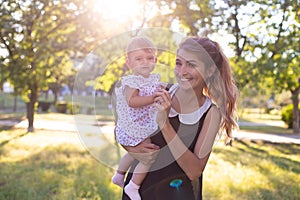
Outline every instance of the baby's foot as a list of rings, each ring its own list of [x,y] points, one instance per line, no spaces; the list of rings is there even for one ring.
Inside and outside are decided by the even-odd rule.
[[[112,178],[112,182],[117,185],[121,187],[122,189],[124,186],[124,177],[125,175],[124,174],[116,173],[115,174]]]
[[[129,196],[131,200],[141,200],[140,193],[139,195],[139,190],[140,186],[136,185],[134,182],[130,181],[125,187],[124,189],[125,193]]]

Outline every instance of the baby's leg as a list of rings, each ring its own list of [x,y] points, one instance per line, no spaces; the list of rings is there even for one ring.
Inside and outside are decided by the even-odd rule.
[[[127,153],[121,159],[117,170],[115,174],[112,178],[112,182],[117,185],[121,187],[122,189],[124,186],[124,178],[126,173],[134,160],[134,158]]]
[[[144,179],[145,178],[150,167],[150,166],[145,165],[140,162],[139,162],[134,171],[131,179],[129,183],[125,186],[124,190],[127,195],[133,200],[141,200],[141,198],[139,192],[140,185],[141,185]]]
[[[133,200],[141,200],[140,193],[139,195],[139,190],[140,186],[145,178],[151,166],[149,165],[144,165],[143,163],[139,162],[134,170],[132,177],[129,183],[125,186],[124,190],[127,195]],[[148,139],[147,141],[149,141]]]

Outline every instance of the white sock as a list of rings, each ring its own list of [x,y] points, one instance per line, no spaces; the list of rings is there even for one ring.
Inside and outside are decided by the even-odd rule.
[[[124,186],[124,180],[125,174],[121,174],[117,172],[116,172],[114,176],[112,178],[112,182],[117,185],[121,187],[122,189]]]
[[[129,196],[131,200],[141,200],[140,193],[139,195],[139,190],[140,186],[135,184],[131,179],[130,182],[126,185],[124,189],[125,193]]]

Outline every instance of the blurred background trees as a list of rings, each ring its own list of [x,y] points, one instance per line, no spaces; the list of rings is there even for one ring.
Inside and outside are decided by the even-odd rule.
[[[298,0],[256,0],[252,1],[236,0],[166,0],[162,1],[152,0],[131,0],[127,1],[115,0],[110,1],[94,0],[17,0],[0,0],[0,68],[1,86],[8,81],[13,88],[14,96],[22,95],[27,103],[27,116],[29,120],[28,131],[33,131],[34,109],[39,98],[40,92],[50,90],[57,96],[63,85],[67,85],[72,89],[76,75],[83,61],[92,50],[96,51],[100,44],[119,34],[133,30],[132,35],[136,34],[144,28],[156,27],[169,29],[184,35],[206,35],[220,42],[231,61],[234,73],[241,94],[240,107],[258,106],[272,109],[271,101],[277,106],[293,103],[293,127],[294,133],[299,133],[299,112],[297,108],[299,104],[300,78],[299,33],[300,33],[299,4]],[[126,73],[126,67],[121,55],[117,60],[111,54],[115,51],[107,51],[105,57],[111,57],[110,67],[104,72],[97,68],[91,74],[91,80],[83,82],[83,87],[92,86],[96,90],[110,91],[116,80],[116,76],[112,75]],[[174,66],[174,56],[159,51],[159,60],[171,70]],[[166,72],[162,72],[164,81],[174,81],[170,71]],[[288,92],[288,99],[278,99],[283,92]],[[163,36],[156,40],[164,40]]]

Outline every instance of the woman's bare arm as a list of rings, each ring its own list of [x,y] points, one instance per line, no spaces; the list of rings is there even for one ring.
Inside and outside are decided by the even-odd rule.
[[[176,160],[179,165],[189,178],[190,180],[194,180],[200,177],[207,163],[212,147],[214,139],[216,135],[219,130],[219,126],[221,118],[220,111],[214,106],[209,110],[205,119],[203,127],[199,136],[197,140],[194,152],[190,151],[187,147],[178,136],[169,121],[167,117],[168,110],[171,104],[169,97],[164,101],[168,103],[162,105],[156,104],[160,111],[158,115],[158,122],[164,137],[172,154]],[[208,143],[208,145],[205,144]]]
[[[143,163],[145,165],[151,165],[155,161],[155,157],[156,158],[160,148],[156,145],[152,143],[145,142],[141,142],[141,143],[135,146],[123,146],[128,152],[131,156]]]

